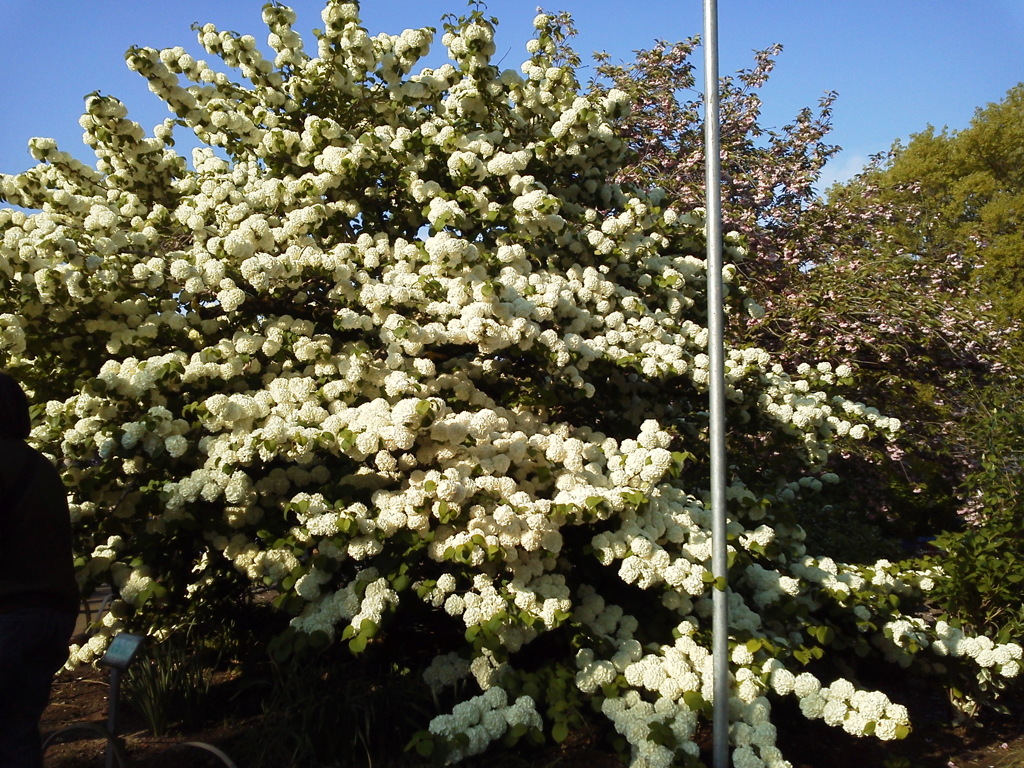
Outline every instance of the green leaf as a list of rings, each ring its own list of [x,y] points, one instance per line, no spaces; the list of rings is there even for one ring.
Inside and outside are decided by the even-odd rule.
[[[362,634],[358,634],[349,641],[349,648],[352,653],[356,655],[361,654],[365,649],[368,641],[368,637]]]
[[[368,638],[374,637],[376,635],[379,628],[375,622],[369,619],[364,619],[360,625],[359,633],[366,636]]]
[[[410,577],[406,574],[400,574],[392,578],[391,582],[393,589],[397,592],[402,592],[410,585]]]
[[[703,710],[707,703],[703,696],[697,691],[686,691],[683,695],[683,701],[690,710],[696,712]]]
[[[569,734],[569,727],[567,722],[563,720],[555,723],[552,729],[552,739],[559,744],[565,741]]]

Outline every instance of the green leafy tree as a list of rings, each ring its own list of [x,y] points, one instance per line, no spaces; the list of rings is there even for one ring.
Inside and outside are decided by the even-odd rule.
[[[949,416],[933,421],[932,439],[942,441],[950,458],[948,477],[962,498],[961,512],[972,524],[963,532],[946,534],[937,542],[944,553],[938,561],[947,574],[932,597],[952,621],[966,628],[1018,639],[1024,636],[1018,586],[1021,557],[1019,481],[1024,424],[1020,420],[1022,348],[1019,325],[1024,307],[1019,289],[1024,241],[1020,225],[1024,196],[1021,147],[1024,136],[1024,84],[1012,88],[1001,101],[978,109],[968,128],[960,131],[923,131],[879,158],[856,179],[831,191],[832,203],[857,209],[868,196],[882,204],[906,211],[907,215],[888,224],[876,245],[880,257],[923,265],[944,263],[953,267],[947,275],[961,294],[974,294],[960,305],[974,314],[978,335],[975,343],[997,366],[943,374],[956,386],[935,391],[934,403]],[[983,322],[987,314],[996,322]]]
[[[968,127],[959,131],[928,129],[912,136],[906,144],[898,143],[844,190],[834,193],[852,204],[865,183],[878,188],[885,199],[919,212],[889,230],[892,246],[925,259],[960,253],[967,268],[965,277],[975,284],[1004,319],[1019,321],[1024,315],[1024,298],[1020,289],[1024,275],[1021,259],[1024,244],[1024,83],[1011,88],[1002,100],[978,109]]]
[[[458,701],[428,722],[415,747],[455,761],[499,740],[563,739],[581,719],[601,712],[639,763],[666,765],[697,760],[696,728],[709,713],[714,681],[709,649],[712,594],[707,456],[704,222],[701,211],[667,204],[664,192],[614,181],[628,155],[613,122],[630,107],[625,92],[584,93],[563,44],[567,30],[558,17],[540,14],[520,72],[495,67],[494,21],[477,11],[447,22],[442,39],[452,63],[413,71],[434,38],[431,28],[369,36],[353,3],[328,2],[314,57],[303,46],[290,9],[273,3],[263,11],[274,59],[264,58],[252,37],[198,26],[198,42],[230,75],[180,49],[131,48],[126,57],[174,115],[148,136],[115,97],[90,95],[82,121],[97,166],[80,164],[45,138],[29,142],[38,166],[0,181],[1,198],[30,211],[0,210],[0,343],[7,369],[27,384],[40,406],[33,438],[62,467],[76,521],[82,584],[110,583],[119,600],[92,640],[72,649],[75,662],[95,660],[111,634],[125,627],[166,635],[223,623],[257,592],[272,590],[278,659],[330,644],[355,655],[383,653],[422,668],[424,683]],[[858,734],[900,739],[910,728],[905,708],[844,678],[827,660],[870,655],[932,674],[949,654],[961,659],[968,681],[983,674],[998,682],[1019,674],[1021,651],[911,615],[935,579],[884,561],[860,567],[808,555],[796,512],[837,477],[819,473],[835,448],[894,432],[894,420],[840,395],[842,371],[823,365],[790,372],[764,348],[732,343],[727,362],[729,417],[737,462],[729,487],[731,707],[736,764],[785,766],[770,720],[771,698],[796,696],[805,715]],[[735,267],[728,267],[728,312],[739,319],[751,308]],[[173,151],[173,133],[185,128],[206,145],[188,163]],[[729,235],[726,252],[739,258],[741,237]]]

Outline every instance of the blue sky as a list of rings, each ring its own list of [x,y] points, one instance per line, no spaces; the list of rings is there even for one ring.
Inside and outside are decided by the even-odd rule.
[[[998,100],[1024,77],[1024,0],[719,0],[720,68],[723,75],[751,64],[751,52],[777,42],[786,46],[773,76],[763,91],[765,125],[784,126],[802,106],[813,105],[828,90],[838,91],[832,140],[845,148],[826,170],[826,181],[851,175],[873,154],[929,125],[965,128],[976,107]],[[87,160],[91,157],[77,124],[84,94],[97,90],[122,98],[132,117],[148,129],[168,115],[161,102],[148,92],[144,79],[126,69],[122,53],[132,44],[160,47],[182,45],[200,58],[209,58],[196,44],[191,22],[209,22],[266,40],[266,29],[260,20],[262,0],[178,0],[162,3],[139,0],[0,0],[0,172],[14,173],[31,165],[26,142],[35,135],[56,138],[61,148]],[[701,32],[703,7],[701,0],[564,0],[545,9],[571,11],[581,32],[574,44],[588,62],[591,50],[607,50],[614,60],[629,61],[633,50],[650,46],[655,39],[679,40]],[[439,26],[442,14],[466,10],[465,0],[363,0],[361,13],[368,31],[397,33],[406,27]],[[500,19],[497,40],[502,66],[517,67],[526,57],[523,46],[530,33],[537,0],[489,0],[486,11]],[[297,28],[315,52],[311,30],[320,24],[321,0],[295,0]],[[435,63],[441,47],[438,36],[431,57]]]

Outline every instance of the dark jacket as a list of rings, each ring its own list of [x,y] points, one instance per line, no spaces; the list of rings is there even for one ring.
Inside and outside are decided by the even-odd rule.
[[[44,456],[20,439],[0,439],[0,612],[27,607],[45,607],[68,612],[78,612],[80,597],[74,574],[71,529],[66,490],[57,471]]]

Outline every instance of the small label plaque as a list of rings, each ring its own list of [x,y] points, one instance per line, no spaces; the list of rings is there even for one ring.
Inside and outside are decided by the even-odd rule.
[[[121,670],[126,670],[144,642],[145,636],[126,633],[120,633],[114,637],[100,662],[102,665],[114,667]]]

